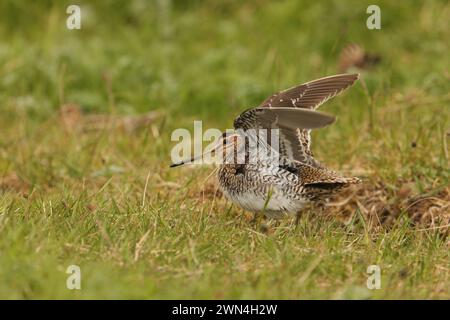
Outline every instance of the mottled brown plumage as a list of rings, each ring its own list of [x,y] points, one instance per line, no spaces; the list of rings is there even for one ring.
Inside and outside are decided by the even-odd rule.
[[[258,107],[246,110],[234,120],[235,133],[229,136],[224,134],[214,152],[221,154],[226,161],[220,164],[218,175],[219,184],[226,197],[246,210],[263,213],[270,217],[279,218],[286,214],[297,214],[308,202],[324,200],[342,188],[360,181],[357,177],[343,177],[334,171],[327,169],[314,158],[310,148],[310,130],[331,124],[336,119],[332,116],[314,110],[322,104],[340,93],[359,79],[357,74],[342,74],[312,81],[280,92],[269,97]],[[279,134],[276,140],[272,138],[265,140],[254,134],[254,130],[277,129]],[[238,163],[237,158],[245,160]]]

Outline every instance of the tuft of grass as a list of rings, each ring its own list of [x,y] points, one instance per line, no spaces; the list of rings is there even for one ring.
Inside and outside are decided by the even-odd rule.
[[[0,23],[0,260],[0,297],[11,299],[67,298],[72,299],[158,298],[163,299],[206,298],[229,299],[337,299],[450,298],[449,243],[444,221],[449,211],[449,131],[450,126],[448,50],[450,5],[440,1],[397,3],[379,1],[382,14],[382,30],[369,31],[366,27],[368,1],[330,1],[326,4],[291,1],[153,1],[79,1],[82,12],[82,30],[68,30],[65,24],[68,1],[35,3],[7,0],[0,3],[0,12],[6,12]],[[203,120],[203,127],[231,128],[233,117],[278,90],[337,72],[340,50],[352,41],[381,56],[381,63],[362,74],[362,81],[323,107],[338,117],[336,125],[313,133],[313,149],[317,158],[333,169],[365,178],[365,184],[336,200],[340,205],[323,209],[313,208],[302,217],[297,229],[289,219],[262,229],[250,223],[250,217],[220,196],[213,179],[207,180],[212,168],[195,166],[170,170],[171,131],[177,128],[193,129],[193,120]],[[156,110],[161,116],[131,131],[112,122],[136,118]],[[380,291],[366,288],[368,265],[380,265],[382,278]],[[71,265],[81,266],[81,290],[67,290],[67,269]],[[84,125],[100,113],[105,125],[92,127]]]

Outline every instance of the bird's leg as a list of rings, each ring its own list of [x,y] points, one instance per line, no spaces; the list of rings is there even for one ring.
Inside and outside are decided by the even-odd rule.
[[[256,227],[260,222],[262,217],[264,217],[264,215],[260,213],[256,212],[255,212],[251,221],[250,220],[250,224],[254,225]]]
[[[267,216],[262,212],[255,212],[253,218],[250,222],[254,227],[256,229],[263,233],[268,233],[270,229],[270,225],[267,220]]]
[[[271,229],[271,222],[272,221],[268,220],[267,216],[263,215],[261,219],[262,221],[259,227],[259,231],[265,234],[269,233]]]

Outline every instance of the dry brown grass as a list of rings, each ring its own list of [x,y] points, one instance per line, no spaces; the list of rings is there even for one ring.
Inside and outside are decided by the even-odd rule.
[[[450,187],[445,187],[435,190],[430,190],[420,193],[416,190],[414,182],[400,181],[394,186],[389,186],[381,180],[367,182],[362,185],[347,189],[341,193],[334,199],[332,203],[327,204],[326,214],[338,217],[343,221],[347,221],[351,220],[358,210],[361,212],[369,228],[389,227],[395,224],[399,217],[405,215],[411,219],[415,226],[421,229],[426,228],[432,228],[441,229],[442,233],[448,234],[450,230]]]
[[[389,185],[381,180],[375,180],[348,188],[339,193],[324,206],[319,207],[323,214],[347,223],[353,219],[356,214],[361,213],[365,220],[368,228],[375,231],[381,228],[390,228],[403,216],[409,217],[417,230],[439,229],[442,234],[450,235],[450,187],[446,186],[432,190],[419,191],[413,181],[407,181],[399,180],[396,185]],[[188,193],[187,197],[207,202],[223,199],[223,195],[218,186],[216,179],[211,179],[200,188],[192,188]]]

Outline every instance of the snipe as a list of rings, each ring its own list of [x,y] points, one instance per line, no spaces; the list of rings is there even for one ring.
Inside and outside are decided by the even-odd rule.
[[[219,165],[218,176],[219,184],[225,196],[233,202],[248,211],[264,213],[268,217],[279,218],[287,214],[297,214],[310,202],[323,201],[344,187],[361,182],[357,177],[344,177],[325,167],[314,158],[310,148],[311,143],[310,130],[332,124],[335,120],[334,116],[315,111],[321,104],[334,97],[353,84],[358,78],[358,74],[343,74],[318,79],[277,93],[268,98],[257,107],[246,110],[235,119],[234,124],[235,132],[231,134],[224,133],[215,148],[208,153],[221,155],[223,162]],[[262,139],[259,132],[264,131],[277,132],[266,139]],[[198,157],[170,165],[173,167],[195,161]]]

